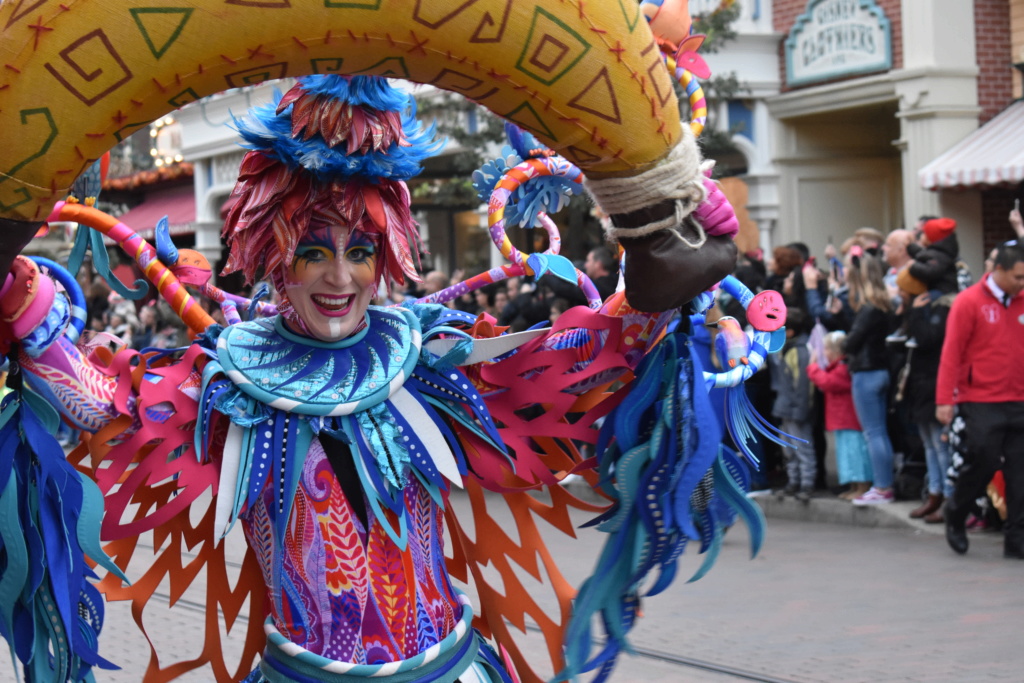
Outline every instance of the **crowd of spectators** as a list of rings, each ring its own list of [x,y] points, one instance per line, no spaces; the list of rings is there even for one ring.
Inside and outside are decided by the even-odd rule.
[[[958,524],[1021,526],[1007,549],[1008,557],[1024,553],[1024,478],[1013,488],[1007,474],[1006,495],[983,496],[994,471],[1004,468],[1016,478],[1021,475],[996,454],[979,467],[973,445],[980,443],[978,433],[969,438],[971,413],[1000,414],[995,402],[1009,402],[1004,423],[979,428],[987,433],[995,429],[1010,442],[1024,440],[1024,381],[1011,372],[1003,382],[984,376],[970,353],[981,341],[962,342],[964,335],[982,335],[990,345],[993,338],[1024,340],[1013,312],[1024,303],[1024,252],[1014,239],[990,253],[985,272],[974,278],[960,256],[955,221],[925,215],[912,230],[895,230],[887,235],[864,227],[838,247],[828,245],[821,268],[803,243],[777,247],[766,260],[756,253],[743,256],[734,274],[754,290],[774,289],[781,293],[788,309],[787,343],[780,353],[770,356],[770,390],[747,383],[752,402],[784,432],[793,437],[792,447],[767,447],[761,488],[806,501],[813,492],[828,491],[859,506],[885,504],[900,498],[922,501],[909,515],[933,523],[945,523],[953,550],[966,551],[966,542],[958,533]],[[826,432],[833,434],[836,472],[830,478],[825,470]],[[1024,236],[1020,213],[1015,209],[1008,219],[1019,239]],[[969,482],[970,493],[954,493],[958,474]],[[980,384],[990,382],[1001,387],[978,398]],[[1002,453],[1002,443],[985,445],[987,453]],[[990,329],[976,325],[978,315],[995,326]],[[988,291],[1001,293],[1002,299],[988,298]],[[971,409],[973,400],[986,406]],[[741,311],[723,311],[737,317]]]
[[[563,281],[549,274],[537,279],[517,277],[510,277],[459,296],[447,305],[472,315],[487,313],[499,326],[508,327],[511,332],[526,330],[536,325],[552,322],[562,313],[575,306],[588,304],[587,298],[576,284]],[[576,266],[590,278],[602,300],[614,293],[618,285],[619,275],[618,263],[611,250],[603,245],[590,250],[584,260]],[[377,303],[387,304],[400,303],[407,298],[417,298],[433,294],[465,279],[466,273],[457,270],[450,278],[445,272],[434,270],[424,274],[422,285],[411,283],[405,291],[392,287],[387,296],[378,299]]]
[[[937,414],[936,385],[949,315],[957,296],[975,280],[960,257],[955,221],[925,215],[912,230],[897,229],[886,235],[872,228],[862,228],[837,247],[827,246],[821,268],[804,243],[778,246],[766,260],[758,253],[742,255],[733,274],[755,292],[770,288],[780,292],[788,308],[787,339],[780,353],[770,355],[768,371],[756,374],[745,386],[755,408],[791,438],[784,448],[764,440],[754,447],[762,458],[761,471],[753,473],[756,487],[806,502],[814,495],[833,494],[858,506],[886,504],[899,498],[922,501],[909,515],[933,524],[946,522],[944,502],[953,499],[955,477],[966,450],[958,454],[953,446],[963,441],[964,420],[943,422]],[[459,297],[448,305],[474,315],[484,313],[512,332],[555,321],[566,309],[587,303],[577,286],[546,276],[536,280],[512,277]],[[611,251],[603,246],[592,249],[578,266],[588,274],[603,300],[617,289],[618,265]],[[393,303],[434,293],[464,278],[465,274],[430,271],[419,288],[389,292],[379,303]],[[727,296],[721,296],[714,315],[728,315],[747,325],[742,305]],[[972,525],[1000,524],[998,509],[972,506]],[[1024,236],[1019,214],[1014,210],[1009,220],[1019,236]],[[996,268],[995,252],[986,263],[986,274]],[[836,458],[826,460],[829,442]]]

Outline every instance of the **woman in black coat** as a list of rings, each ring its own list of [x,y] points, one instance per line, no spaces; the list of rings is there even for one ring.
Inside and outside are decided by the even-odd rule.
[[[846,352],[852,379],[852,391],[855,409],[867,443],[873,471],[873,487],[853,501],[855,505],[891,504],[895,499],[893,488],[893,447],[887,429],[888,397],[890,381],[889,364],[885,339],[892,327],[893,305],[882,278],[883,271],[880,261],[874,257],[863,253],[860,247],[855,246],[847,253],[846,270],[849,287],[849,303],[854,312],[854,318],[846,340]]]

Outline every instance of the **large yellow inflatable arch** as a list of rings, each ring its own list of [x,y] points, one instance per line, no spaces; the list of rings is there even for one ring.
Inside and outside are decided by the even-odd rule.
[[[109,148],[162,115],[210,94],[271,79],[317,73],[371,74],[406,79],[457,92],[530,131],[592,176],[636,174],[661,158],[680,136],[678,109],[670,77],[636,0],[47,0],[5,0],[0,11],[0,218],[43,221],[77,176]]]

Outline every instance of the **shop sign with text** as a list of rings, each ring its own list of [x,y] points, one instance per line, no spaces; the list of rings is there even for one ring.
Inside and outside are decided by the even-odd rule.
[[[804,13],[798,17],[785,42],[787,84],[791,86],[820,82],[851,75],[892,69],[891,30],[890,23],[883,11],[873,0],[810,0]]]

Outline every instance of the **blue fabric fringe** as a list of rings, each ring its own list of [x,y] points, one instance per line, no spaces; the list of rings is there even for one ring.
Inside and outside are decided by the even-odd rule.
[[[759,461],[749,444],[757,439],[758,434],[784,447],[795,448],[806,441],[778,429],[757,412],[750,400],[744,385],[726,388],[724,413],[728,432],[733,441],[745,456],[756,466]]]
[[[755,554],[763,539],[764,521],[759,508],[745,497],[745,466],[734,453],[721,447],[723,433],[704,388],[703,371],[686,334],[677,332],[667,336],[643,358],[625,400],[605,419],[597,446],[601,487],[615,502],[608,511],[589,523],[610,534],[592,574],[580,587],[565,639],[566,668],[555,677],[557,681],[573,679],[583,673],[596,670],[595,683],[607,679],[621,650],[630,651],[626,636],[636,620],[642,597],[654,596],[668,587],[676,575],[677,563],[689,540],[699,541],[706,559],[691,581],[703,575],[714,562],[723,534],[738,513],[751,528],[752,550]],[[601,650],[593,654],[595,625],[606,639]]]
[[[98,486],[67,463],[63,450],[55,439],[59,417],[52,407],[24,386],[7,395],[0,406],[0,634],[8,641],[13,658],[21,662],[28,683],[92,682],[92,668],[117,669],[97,653],[104,612],[102,599],[90,580],[97,578],[86,562],[86,556],[127,582],[120,570],[100,548],[99,534],[103,503]]]

